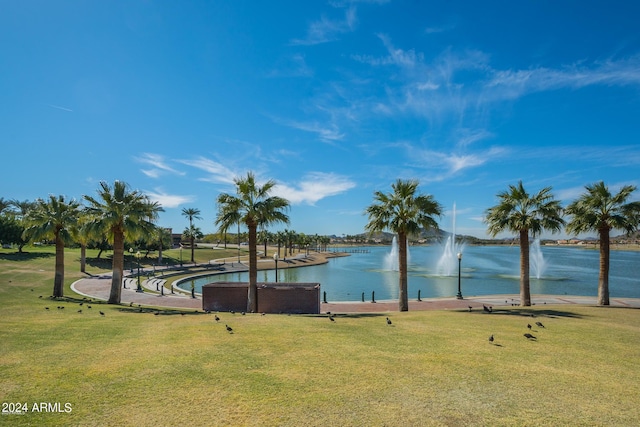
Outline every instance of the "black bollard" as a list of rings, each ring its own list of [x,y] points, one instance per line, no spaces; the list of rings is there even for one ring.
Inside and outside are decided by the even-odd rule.
[[[375,291],[372,291],[372,303],[376,303],[375,298]]]
[[[323,291],[323,303],[327,304],[325,303],[327,303],[326,295],[326,291]]]
[[[419,288],[418,293],[418,298],[417,298],[420,303],[421,299],[421,291]]]
[[[164,286],[163,286],[160,288],[161,292],[161,296],[164,296]]]
[[[362,297],[361,295],[362,302],[365,302],[365,294],[366,293],[362,292]]]

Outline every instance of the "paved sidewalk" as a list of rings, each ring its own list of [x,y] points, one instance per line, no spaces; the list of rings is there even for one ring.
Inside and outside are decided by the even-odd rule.
[[[458,301],[455,297],[445,298],[426,298],[421,301],[409,300],[409,311],[430,310],[456,310],[472,308],[480,308],[484,305],[495,307],[508,307],[519,304],[519,295],[489,295],[468,297]],[[164,296],[149,292],[136,292],[134,286],[122,290],[121,303],[126,304],[171,308],[202,310],[202,301],[197,293],[195,299],[189,295],[176,293],[172,294],[166,291]],[[398,311],[398,301],[379,301],[375,303],[369,302],[330,302],[321,304],[321,312],[359,313],[368,312],[374,313]],[[109,295],[112,278],[108,275],[81,279],[73,283],[70,287],[77,293],[87,297],[106,301]],[[596,306],[596,297],[559,295],[532,295],[532,304],[537,305],[578,304]],[[611,298],[610,302],[612,307],[621,307],[640,308],[640,298]]]

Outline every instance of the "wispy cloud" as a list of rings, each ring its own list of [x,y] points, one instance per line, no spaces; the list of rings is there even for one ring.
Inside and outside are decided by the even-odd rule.
[[[300,182],[293,184],[286,184],[278,183],[273,190],[273,194],[287,199],[292,204],[306,204],[313,205],[320,200],[343,193],[355,187],[356,183],[344,176],[331,173],[313,172],[306,175]]]
[[[305,56],[302,54],[298,53],[280,60],[276,65],[276,68],[269,73],[267,77],[311,77],[314,73],[313,69],[307,64]]]
[[[51,108],[52,108],[60,110],[69,112],[73,112],[73,110],[68,108],[52,104],[46,104]]]
[[[328,142],[334,142],[343,139],[345,135],[340,130],[335,123],[322,124],[316,121],[310,122],[302,122],[293,120],[274,118],[272,118],[276,123],[296,129],[316,134],[321,141]]]
[[[149,177],[154,178],[158,178],[166,173],[178,175],[184,175],[184,172],[179,171],[169,166],[164,156],[158,154],[150,153],[144,153],[135,158],[136,161],[152,167],[149,169],[141,169],[142,172]]]
[[[437,181],[441,181],[463,172],[464,170],[481,166],[505,156],[508,152],[505,148],[499,147],[492,147],[488,149],[462,152],[449,152],[418,148],[406,143],[407,157],[413,160],[411,163],[416,170],[427,169],[428,174],[424,179],[432,182]]]
[[[449,48],[429,60],[423,53],[412,49],[404,49],[395,45],[388,35],[378,34],[379,38],[386,51],[386,55],[380,56],[359,53],[351,55],[352,60],[375,67],[386,90],[382,96],[369,98],[369,105],[361,111],[382,113],[387,116],[411,114],[424,117],[433,122],[445,120],[460,120],[471,112],[484,114],[503,102],[512,102],[530,94],[565,89],[577,89],[597,85],[623,86],[640,85],[640,55],[617,59],[569,64],[555,68],[545,67],[533,67],[526,69],[499,69],[492,66],[490,55],[478,50],[467,50],[459,51]]]
[[[210,159],[201,156],[195,159],[183,160],[179,160],[179,162],[206,172],[209,175],[199,180],[213,183],[230,184],[234,184],[234,179],[237,175],[236,172],[228,168],[220,163]]]
[[[355,7],[351,6],[344,11],[344,18],[340,19],[331,19],[324,16],[319,20],[311,23],[308,28],[306,37],[301,39],[295,39],[291,40],[291,45],[313,45],[325,43],[338,40],[340,35],[353,31],[357,21]]]
[[[189,195],[172,195],[165,192],[160,188],[155,188],[154,191],[145,191],[145,193],[152,201],[157,202],[164,208],[173,208],[178,207],[185,204],[194,202],[196,199],[196,197]]]

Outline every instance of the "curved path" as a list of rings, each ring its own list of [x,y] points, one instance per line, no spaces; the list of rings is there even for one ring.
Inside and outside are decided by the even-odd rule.
[[[468,297],[460,301],[454,297],[446,298],[426,298],[421,301],[413,300],[409,301],[409,311],[455,309],[482,308],[483,305],[508,307],[518,303],[520,295],[487,295]],[[199,295],[195,298],[185,294],[171,294],[165,290],[164,296],[153,292],[135,292],[136,285],[132,280],[126,289],[122,289],[121,303],[164,308],[202,310],[202,301]],[[379,301],[375,303],[369,302],[330,302],[321,304],[321,312],[339,312],[343,313],[364,312],[389,312],[398,311],[398,301]],[[106,301],[109,296],[111,281],[110,275],[104,275],[77,280],[71,285],[72,291],[87,297]],[[596,297],[557,295],[532,295],[532,305],[580,304],[596,306]],[[640,308],[640,298],[610,298],[611,306],[620,307]]]

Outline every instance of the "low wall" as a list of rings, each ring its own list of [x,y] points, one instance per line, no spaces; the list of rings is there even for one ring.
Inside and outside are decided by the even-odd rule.
[[[320,314],[320,283],[285,283],[265,282],[257,284],[257,300],[258,312],[267,313]],[[203,286],[202,291],[203,310],[218,311],[246,311],[247,305],[248,283],[244,282],[215,282]]]

